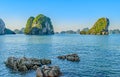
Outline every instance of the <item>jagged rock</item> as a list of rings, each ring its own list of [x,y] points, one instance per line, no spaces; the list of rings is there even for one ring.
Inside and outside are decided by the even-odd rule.
[[[57,66],[49,66],[45,65],[43,66],[41,67],[43,68],[38,68],[36,72],[36,77],[59,77],[61,74],[60,68]]]
[[[0,21],[0,35],[3,35],[4,34],[5,24],[3,20],[1,18]]]
[[[24,31],[25,34],[34,35],[45,35],[54,34],[54,31],[53,26],[49,17],[44,16],[44,15],[41,14],[39,15],[35,18],[34,17],[30,17],[27,22],[26,27]]]
[[[64,55],[56,57],[59,59],[65,60],[65,59],[69,61],[77,62],[81,60],[80,59],[78,55],[76,54],[67,54],[69,55]]]
[[[32,70],[34,70],[43,65],[51,64],[51,60],[45,59],[29,58],[23,57],[22,58],[10,57],[9,57],[5,63],[6,65],[7,66],[12,69],[18,71],[22,71],[22,72],[30,70],[34,69]]]

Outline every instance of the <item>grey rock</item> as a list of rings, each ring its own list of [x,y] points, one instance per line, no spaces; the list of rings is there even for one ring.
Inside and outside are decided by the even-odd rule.
[[[29,58],[23,57],[22,58],[10,57],[6,60],[8,61],[5,61],[6,66],[16,71],[21,71],[22,72],[30,70],[35,70],[41,66],[44,65],[51,64],[51,60],[45,59]]]
[[[75,62],[79,62],[80,60],[79,56],[76,54],[67,54],[69,55],[64,55],[56,57],[59,59],[65,60],[65,59],[69,61]]]
[[[36,72],[37,72],[36,77],[59,77],[61,74],[60,68],[57,66],[49,66],[45,65],[40,68],[38,68]]]
[[[43,65],[47,64],[51,64],[51,60],[43,59],[41,59],[41,64]]]
[[[36,75],[36,77],[43,77],[43,74],[40,68],[37,68]]]

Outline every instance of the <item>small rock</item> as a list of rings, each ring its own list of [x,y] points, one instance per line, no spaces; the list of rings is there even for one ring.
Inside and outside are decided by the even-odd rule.
[[[61,59],[65,60],[66,58],[66,56],[58,56],[59,59]]]
[[[41,59],[41,63],[42,65],[51,64],[51,60],[43,59]]]
[[[60,68],[57,66],[49,66],[46,65],[42,66],[41,70],[40,68],[36,70],[38,71],[36,71],[37,73],[36,77],[43,77],[41,76],[46,77],[59,77],[61,75]]]
[[[65,60],[65,59],[69,61],[77,62],[81,60],[80,59],[78,55],[76,54],[67,54],[69,55],[64,55],[56,57],[59,59]]]

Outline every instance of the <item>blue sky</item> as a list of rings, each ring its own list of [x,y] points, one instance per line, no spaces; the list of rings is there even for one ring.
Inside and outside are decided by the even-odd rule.
[[[13,30],[17,28],[19,29],[23,27],[25,27],[27,20],[30,16],[36,16],[39,14],[43,14],[49,17],[50,17],[55,29],[55,31],[68,30],[70,29],[75,30],[84,28],[88,27],[90,28],[96,22],[98,18],[105,17],[109,18],[110,22],[110,26],[109,29],[120,29],[120,0],[0,0],[0,18],[1,18],[5,21],[6,27],[7,27]]]

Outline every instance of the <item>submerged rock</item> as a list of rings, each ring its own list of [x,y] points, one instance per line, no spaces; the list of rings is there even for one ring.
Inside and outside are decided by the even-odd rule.
[[[36,77],[59,77],[61,74],[60,68],[57,66],[49,66],[45,65],[40,68],[37,68],[36,75]]]
[[[69,61],[76,62],[80,61],[80,59],[78,55],[76,54],[67,54],[69,55],[64,55],[56,57],[59,59],[65,60],[65,59]]]
[[[7,61],[5,62],[6,66],[16,71],[21,71],[22,72],[30,70],[35,70],[39,67],[43,65],[51,64],[51,60],[45,59],[29,58],[24,57],[20,58],[12,57],[8,57]],[[44,62],[44,63],[43,64],[43,62]]]

